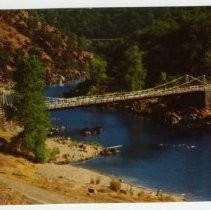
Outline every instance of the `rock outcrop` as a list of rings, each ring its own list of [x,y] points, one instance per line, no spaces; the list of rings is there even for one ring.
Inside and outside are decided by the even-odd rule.
[[[61,79],[66,80],[77,79],[86,75],[88,60],[92,57],[92,53],[84,51],[82,47],[79,52],[76,46],[74,38],[67,36],[56,28],[51,26],[46,23],[42,22],[36,17],[32,11],[21,10],[23,11],[1,11],[0,18],[0,70],[1,68],[0,79],[4,82],[12,77],[12,72],[16,69],[15,55],[22,53],[26,55],[35,54],[39,57],[46,70],[46,82],[50,84],[54,83],[58,83]],[[77,67],[80,66],[80,69]]]

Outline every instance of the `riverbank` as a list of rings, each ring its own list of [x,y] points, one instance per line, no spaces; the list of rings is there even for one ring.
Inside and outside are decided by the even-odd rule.
[[[103,150],[103,147],[94,143],[93,144],[89,144],[75,141],[70,138],[60,137],[51,137],[46,140],[46,144],[47,148],[53,151],[55,155],[51,161],[52,162],[58,164],[68,164],[66,163],[81,161],[86,160],[97,157]]]
[[[172,101],[167,101],[156,98],[151,99],[145,99],[137,101],[128,101],[120,103],[116,103],[112,105],[117,108],[127,110],[132,113],[137,114],[150,118],[167,126],[171,127],[175,127],[183,130],[190,129],[198,129],[209,130],[211,127],[211,108],[198,108],[187,106],[182,106],[176,101],[170,102]]]
[[[125,183],[125,181],[115,177],[106,176],[100,173],[67,164],[59,165],[54,163],[38,164],[33,163],[23,158],[8,154],[4,151],[0,151],[0,163],[1,167],[0,172],[0,204],[25,204],[48,203],[64,203],[111,202],[152,202],[175,201],[183,201],[185,196],[166,193],[137,187],[129,183]],[[73,150],[69,146],[69,144],[63,143],[64,144],[59,143],[69,150]],[[52,139],[48,142],[51,142],[51,148],[53,148],[52,142],[58,142]],[[70,141],[72,145],[76,146],[76,142]],[[61,156],[58,156],[55,162],[59,161]],[[76,155],[73,161],[80,157]],[[96,147],[94,144],[92,148]],[[88,152],[87,154],[92,154]]]

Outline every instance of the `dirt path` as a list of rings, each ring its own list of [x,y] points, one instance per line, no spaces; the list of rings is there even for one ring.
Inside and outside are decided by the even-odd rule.
[[[72,200],[60,195],[60,194],[46,190],[36,186],[31,185],[24,181],[12,179],[13,178],[8,178],[7,176],[0,174],[0,182],[6,185],[11,188],[20,192],[31,200],[33,200],[35,204],[47,204],[52,203],[50,204],[67,203],[76,203],[77,201],[76,199]]]

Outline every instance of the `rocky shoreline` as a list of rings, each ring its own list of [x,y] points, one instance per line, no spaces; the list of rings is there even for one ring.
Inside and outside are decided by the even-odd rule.
[[[129,111],[130,113],[139,114],[143,116],[157,121],[165,125],[166,126],[173,128],[184,129],[182,130],[190,129],[194,130],[196,128],[199,130],[209,131],[211,128],[211,109],[209,108],[205,108],[183,107],[177,107],[169,105],[163,102],[156,98],[154,99],[148,99],[137,101],[130,101],[121,103],[121,104],[117,103],[112,105],[112,106]]]
[[[89,144],[75,141],[69,138],[61,137],[51,137],[46,140],[46,144],[47,148],[53,151],[54,151],[54,157],[49,161],[58,164],[67,164],[71,162],[74,162],[86,160],[93,158],[94,158],[99,155],[103,151],[103,147],[95,144]]]
[[[95,196],[101,192],[105,193],[106,192],[112,191],[120,193],[120,195],[127,196],[127,198],[137,199],[136,202],[140,199],[140,201],[148,202],[157,201],[185,201],[186,199],[184,195],[162,192],[162,190],[158,189],[157,190],[153,189],[144,188],[133,185],[117,177],[108,176],[95,171],[73,166],[71,163],[82,161],[94,158],[100,155],[106,156],[109,152],[111,156],[114,148],[105,148],[100,145],[84,143],[84,142],[72,140],[71,138],[67,138],[59,136],[47,138],[46,144],[47,148],[52,150],[56,148],[59,152],[55,156],[49,163],[43,164],[38,164],[38,173],[48,179],[56,179],[72,181],[80,185],[87,185],[87,196]],[[119,186],[119,189],[111,189],[111,181],[117,182]],[[80,175],[80,181],[77,179]],[[117,154],[114,151],[113,155]]]
[[[52,151],[52,156],[53,156],[50,161],[51,162],[57,164],[66,164],[74,162],[82,161],[91,159],[101,155],[105,157],[115,155],[120,152],[118,148],[114,147],[112,147],[106,148],[100,145],[95,142],[91,143],[87,143],[79,141],[76,141],[68,137],[69,138],[58,136],[54,137],[51,137],[46,140],[46,145],[49,150]]]

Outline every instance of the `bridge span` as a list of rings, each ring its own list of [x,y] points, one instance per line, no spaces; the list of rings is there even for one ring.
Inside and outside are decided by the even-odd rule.
[[[103,104],[118,102],[130,100],[139,100],[147,98],[151,98],[178,95],[190,94],[195,93],[199,93],[203,95],[204,99],[204,105],[211,108],[211,78],[207,76],[203,75],[199,77],[194,77],[187,75],[185,75],[178,78],[155,87],[144,90],[133,91],[129,92],[118,92],[105,94],[101,95],[87,96],[82,96],[70,98],[60,98],[46,97],[46,105],[48,110],[61,109],[72,108],[76,107]],[[6,95],[9,94],[4,91],[1,98],[1,104],[9,105]]]
[[[172,81],[149,89],[129,92],[120,92],[110,93],[102,95],[88,96],[84,96],[69,98],[56,98],[48,97],[46,103],[49,110],[58,109],[70,108],[83,106],[87,106],[101,104],[111,103],[130,100],[138,100],[146,98],[160,97],[165,96],[183,94],[187,94],[196,92],[200,92],[203,94],[207,95],[207,93],[211,93],[211,84],[210,79],[204,75],[196,78],[188,75],[185,75]],[[209,97],[205,96],[206,106],[211,106],[211,101]]]

